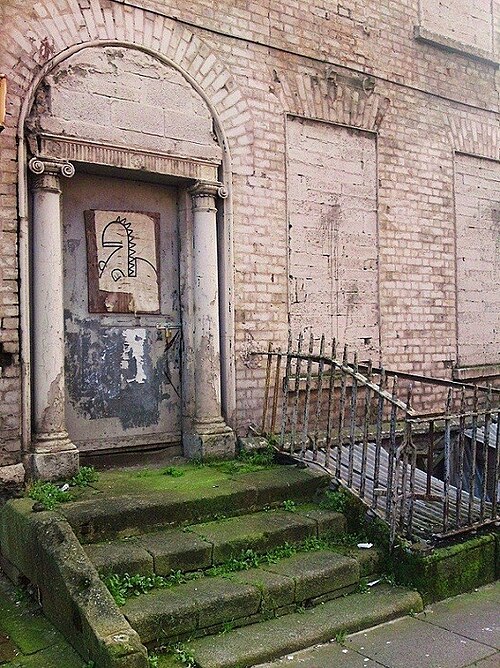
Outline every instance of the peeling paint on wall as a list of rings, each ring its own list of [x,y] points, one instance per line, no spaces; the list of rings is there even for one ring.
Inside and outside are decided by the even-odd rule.
[[[145,361],[146,329],[127,329],[122,332],[124,340],[121,365],[127,383],[145,383],[147,378],[145,368]]]
[[[68,397],[75,411],[85,419],[94,420],[118,418],[124,430],[140,427],[155,427],[160,419],[160,403],[164,401],[177,405],[179,389],[171,384],[179,377],[180,347],[178,340],[167,346],[164,341],[157,341],[157,330],[143,328],[103,327],[99,321],[93,319],[79,320],[71,317],[66,319],[66,372]]]

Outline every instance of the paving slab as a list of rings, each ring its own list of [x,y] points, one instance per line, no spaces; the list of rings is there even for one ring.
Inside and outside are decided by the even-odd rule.
[[[418,618],[423,621],[457,633],[463,636],[500,650],[500,582],[497,581],[480,589],[475,592],[464,594],[430,605]],[[500,666],[500,657],[498,663]]]
[[[21,655],[17,657],[10,663],[1,668],[85,668],[85,664],[80,656],[63,640],[48,648],[31,655]]]
[[[415,618],[408,617],[351,636],[346,642],[346,647],[353,649],[369,658],[392,668],[460,668],[491,655],[494,651],[491,647],[463,637],[457,634]]]
[[[6,636],[18,647],[21,652],[28,654],[34,653],[51,646],[59,639],[60,635],[57,631],[44,616],[39,608],[26,595],[22,595],[13,588],[2,578],[0,585],[0,631]]]
[[[73,649],[43,615],[35,602],[30,599],[27,594],[11,584],[0,571],[0,668],[85,668],[85,662]]]
[[[475,662],[471,664],[466,668],[499,668],[500,664],[500,655],[496,652],[488,657],[479,661]]]
[[[332,668],[338,666],[344,668],[385,668],[382,664],[367,658],[352,649],[348,649],[335,642],[311,648],[303,651],[288,655],[277,661],[270,664],[261,664],[254,668],[278,668],[282,666],[287,666],[287,668]]]

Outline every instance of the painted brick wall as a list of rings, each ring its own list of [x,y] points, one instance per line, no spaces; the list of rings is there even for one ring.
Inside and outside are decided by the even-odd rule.
[[[466,47],[478,48],[485,52],[493,52],[493,16],[491,0],[420,0],[421,6],[421,16],[420,25],[434,34],[451,40]]]
[[[464,155],[457,155],[455,165],[456,221],[457,237],[457,305],[458,327],[458,358],[461,366],[500,363],[500,163]]]
[[[193,77],[212,102],[224,126],[232,159],[235,347],[237,414],[234,421],[244,433],[249,422],[257,422],[263,390],[264,366],[249,352],[265,349],[268,341],[285,346],[288,329],[289,281],[286,263],[288,251],[285,164],[285,117],[287,113],[377,133],[379,244],[380,352],[385,365],[448,376],[457,358],[456,262],[454,206],[454,150],[498,160],[500,153],[498,102],[499,73],[494,66],[463,54],[451,53],[414,39],[413,28],[419,21],[419,1],[339,0],[242,1],[226,0],[142,0],[135,3],[109,0],[40,0],[34,3],[10,0],[0,3],[0,69],[10,78],[6,128],[0,136],[0,241],[3,255],[0,263],[1,319],[0,341],[10,360],[0,379],[0,463],[11,463],[20,459],[19,432],[21,418],[18,313],[19,308],[16,131],[21,104],[34,77],[49,59],[80,43],[101,39],[126,41],[169,57]]]
[[[63,62],[46,80],[46,85],[33,111],[45,110],[38,123],[44,131],[95,141],[200,158],[220,158],[221,152],[215,140],[210,112],[200,97],[177,70],[159,62],[148,54],[117,47],[87,49]]]
[[[307,327],[317,336],[324,334],[329,341],[333,337],[354,347],[361,355],[376,356],[379,348],[377,202],[376,173],[376,136],[336,125],[291,117],[287,123],[287,198],[289,229],[290,319],[294,338]]]

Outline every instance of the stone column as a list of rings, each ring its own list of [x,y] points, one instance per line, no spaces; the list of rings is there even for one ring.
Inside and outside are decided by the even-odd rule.
[[[31,477],[47,480],[62,478],[72,475],[78,470],[79,460],[78,450],[70,440],[66,429],[65,412],[65,402],[63,272],[63,240],[60,177],[72,177],[76,169],[67,161],[50,161],[33,157],[29,163],[29,168],[34,175],[32,182],[33,204],[31,244],[32,252],[32,289],[31,293],[32,319],[32,427],[31,451],[28,455],[28,469]]]
[[[227,198],[227,192],[220,183],[198,181],[190,190],[193,206],[193,263],[194,283],[193,287],[194,315],[193,331],[195,395],[195,413],[193,433],[184,435],[184,445],[187,456],[216,457],[226,457],[233,456],[235,451],[235,437],[232,429],[227,426],[221,414],[221,387],[219,309],[216,197]]]

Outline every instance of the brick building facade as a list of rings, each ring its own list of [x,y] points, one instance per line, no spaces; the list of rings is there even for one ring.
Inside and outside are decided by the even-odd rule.
[[[183,442],[187,453],[231,447],[231,428],[242,434],[258,418],[265,370],[254,353],[271,341],[285,347],[288,334],[306,330],[329,336],[388,366],[448,377],[489,379],[499,372],[498,286],[500,205],[499,50],[500,6],[498,2],[441,3],[436,0],[370,1],[346,0],[262,1],[90,0],[6,0],[0,4],[0,71],[8,80],[6,125],[0,137],[1,178],[0,479],[20,478],[26,468],[46,478],[72,470],[79,452],[107,452]],[[122,215],[133,210],[159,215],[156,250],[148,257],[159,285],[143,283],[124,306],[118,293],[99,307],[105,261],[97,252],[95,288],[88,288],[91,241],[116,249],[124,240],[105,242],[97,211]],[[155,216],[133,223],[145,231]],[[112,279],[119,283],[124,273],[118,268]]]

